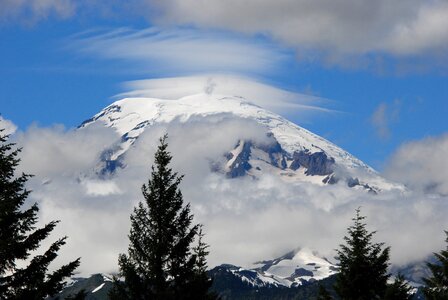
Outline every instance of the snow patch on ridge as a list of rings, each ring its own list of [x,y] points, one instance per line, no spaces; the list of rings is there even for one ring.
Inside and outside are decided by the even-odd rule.
[[[92,293],[94,293],[98,291],[104,287],[105,283],[102,283],[102,284],[93,290],[92,289]]]

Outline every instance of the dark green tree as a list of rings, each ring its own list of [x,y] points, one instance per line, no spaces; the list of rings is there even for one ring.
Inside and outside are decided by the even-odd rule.
[[[390,247],[383,248],[384,243],[373,243],[372,238],[375,232],[368,232],[364,221],[365,217],[360,215],[360,208],[357,208],[354,223],[348,229],[348,236],[344,237],[346,244],[340,245],[340,249],[337,250],[337,256],[339,272],[336,278],[335,289],[340,298],[347,300],[365,300],[382,299],[385,293],[389,276],[387,271]]]
[[[53,221],[41,228],[36,228],[38,207],[36,203],[27,208],[23,207],[30,191],[25,189],[25,184],[31,176],[26,174],[17,175],[15,171],[21,160],[17,157],[21,149],[14,149],[14,144],[8,142],[8,136],[3,135],[3,130],[0,130],[0,299],[24,299],[28,300],[39,299],[44,299],[59,292],[65,285],[64,279],[72,275],[75,269],[79,266],[80,260],[78,259],[65,265],[51,273],[47,273],[48,266],[56,257],[59,250],[66,242],[66,236],[54,242],[42,255],[37,255],[30,259],[31,252],[39,248],[41,243],[55,228],[57,221]],[[17,262],[29,260],[27,267],[19,267]]]
[[[385,293],[384,300],[409,300],[413,299],[412,288],[407,283],[403,276],[404,275],[398,274],[393,283],[388,285]]]
[[[192,225],[193,217],[190,211],[190,204],[183,205],[183,197],[179,187],[183,176],[179,176],[169,166],[172,157],[167,150],[166,134],[160,141],[151,174],[147,184],[143,185],[142,190],[144,201],[139,203],[131,216],[131,228],[129,236],[130,242],[127,254],[120,254],[119,259],[120,275],[125,279],[121,282],[117,280],[110,295],[111,299],[207,299],[210,283],[205,272],[206,267],[205,256],[207,255],[206,246],[202,241],[202,234],[199,225]],[[198,247],[194,248],[193,244],[195,240],[199,241]]]
[[[448,231],[445,231],[446,236],[447,248],[443,250],[438,253],[433,253],[438,261],[437,263],[426,263],[431,272],[432,276],[428,278],[423,278],[426,286],[424,289],[424,293],[427,299],[432,300],[448,300]]]
[[[319,288],[317,298],[315,299],[320,300],[333,300],[333,298],[325,287],[321,284],[319,284]]]
[[[209,290],[214,282],[209,278],[207,274],[207,263],[206,258],[209,253],[208,248],[210,247],[203,241],[204,235],[203,230],[203,226],[199,225],[197,236],[197,246],[193,248],[193,252],[196,260],[196,263],[194,267],[194,276],[190,286],[191,295],[190,299],[218,299],[217,295],[214,293],[210,293]]]
[[[75,294],[71,295],[68,296],[63,299],[65,300],[82,300],[86,299],[86,298],[88,294],[83,288],[82,290]],[[58,300],[60,299],[56,299],[54,300]]]

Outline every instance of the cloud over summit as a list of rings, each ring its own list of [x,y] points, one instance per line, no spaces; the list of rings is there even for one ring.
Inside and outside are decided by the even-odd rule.
[[[250,102],[267,109],[280,114],[293,111],[298,114],[325,113],[332,113],[336,112],[324,106],[330,101],[319,97],[291,91],[269,85],[260,81],[254,80],[248,77],[213,74],[208,75],[162,78],[132,81],[123,84],[124,88],[128,91],[115,96],[116,98],[131,97],[136,97],[155,98],[167,100],[172,100],[179,99],[183,97],[202,93],[229,96],[234,96],[241,97]]]

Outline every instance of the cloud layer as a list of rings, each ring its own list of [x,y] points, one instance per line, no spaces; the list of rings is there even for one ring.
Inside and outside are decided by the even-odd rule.
[[[242,34],[247,37],[262,36],[267,37],[285,46],[295,48],[298,59],[313,62],[318,61],[325,64],[361,67],[374,66],[381,69],[391,63],[390,58],[399,60],[406,68],[426,66],[435,67],[446,67],[445,59],[448,46],[448,3],[443,0],[426,1],[418,0],[375,1],[357,0],[330,1],[326,0],[288,0],[274,1],[266,0],[230,1],[211,0],[207,1],[187,0],[150,0],[112,1],[36,0],[29,1],[19,0],[0,0],[0,21],[15,20],[34,22],[54,16],[64,19],[81,15],[92,17],[120,19],[144,17],[148,19],[149,23],[164,27],[186,26],[203,30],[217,29]],[[220,34],[207,35],[202,32],[200,37],[192,30],[184,30],[179,33],[186,38],[182,42],[171,35],[147,32],[145,36],[128,33],[118,38],[125,43],[120,47],[116,45],[107,54],[115,58],[122,56],[123,49],[127,49],[135,57],[149,57],[153,60],[174,54],[175,59],[178,53],[172,54],[172,46],[180,48],[189,58],[189,63],[193,64],[201,58],[202,51],[207,51],[209,59],[214,58],[224,63],[231,56],[245,51],[249,60],[257,59],[264,60],[265,53],[258,51],[253,52],[253,46],[243,42],[237,43]],[[107,45],[112,39],[117,40],[117,35],[101,42]],[[152,47],[141,47],[144,39],[146,44],[150,41]],[[239,60],[238,64],[246,65],[245,60]],[[199,39],[198,44],[191,43],[194,39]]]
[[[89,55],[96,55],[102,58],[121,60],[131,63],[133,67],[148,74],[167,75],[173,75],[210,72],[227,72],[249,74],[258,74],[273,71],[290,56],[287,52],[271,43],[249,39],[216,31],[202,31],[191,29],[162,29],[153,27],[143,30],[134,30],[122,28],[104,32],[91,31],[76,35],[70,42],[71,48]]]
[[[169,1],[146,1],[156,9],[153,18],[163,24],[194,24],[200,27],[223,28],[250,34],[263,33],[287,44],[298,48],[299,55],[308,51],[321,50],[329,62],[346,58],[352,55],[365,55],[377,53],[385,53],[394,56],[411,56],[430,53],[435,54],[445,50],[448,45],[448,3],[444,1],[397,0],[392,2],[385,0],[377,1],[359,0],[329,1],[325,0],[311,1],[306,0],[260,1],[251,0],[242,2],[234,0],[224,2],[219,0],[201,1],[167,0]]]
[[[280,114],[293,111],[296,113],[305,112],[308,114],[313,112],[320,113],[328,113],[335,112],[324,107],[330,101],[318,97],[290,91],[282,89],[242,76],[227,76],[223,75],[209,74],[210,75],[164,78],[133,81],[125,83],[124,88],[129,91],[118,95],[115,98],[134,97],[138,97],[155,98],[169,100],[179,99],[187,95],[193,95],[203,93],[219,95],[231,95],[242,97],[251,102],[262,107]]]
[[[67,131],[56,128],[32,128],[27,132],[17,135],[16,140],[24,149],[21,170],[30,171],[36,175],[30,182],[29,186],[33,191],[28,202],[37,201],[41,209],[40,221],[44,223],[54,219],[61,219],[53,237],[69,235],[69,244],[62,250],[59,263],[82,256],[81,274],[117,271],[117,254],[126,250],[128,242],[129,218],[133,206],[142,199],[140,187],[148,178],[153,155],[158,143],[158,137],[169,131],[169,149],[173,155],[173,168],[186,176],[181,187],[186,202],[191,202],[196,221],[205,224],[206,239],[211,245],[209,260],[210,266],[226,263],[248,266],[261,259],[273,258],[300,246],[306,246],[317,250],[332,260],[336,246],[340,244],[356,208],[360,206],[367,219],[369,229],[379,231],[375,238],[392,246],[392,261],[398,265],[422,259],[443,246],[443,229],[447,228],[448,199],[443,196],[429,196],[420,192],[387,192],[374,196],[362,191],[348,189],[345,185],[317,186],[310,184],[285,182],[273,174],[266,174],[258,180],[246,178],[228,180],[224,175],[210,172],[210,162],[222,159],[222,154],[233,148],[238,139],[251,139],[262,142],[266,137],[264,129],[250,121],[224,117],[196,118],[187,124],[175,122],[147,129],[127,155],[125,160],[127,167],[109,178],[101,179],[95,175],[95,160],[111,144],[118,139],[112,129],[98,128]]]
[[[424,191],[428,193],[432,193],[448,195],[448,183],[446,179],[448,178],[448,134],[436,137],[429,137],[422,140],[410,142],[403,144],[389,160],[386,171],[387,175],[410,186]]]

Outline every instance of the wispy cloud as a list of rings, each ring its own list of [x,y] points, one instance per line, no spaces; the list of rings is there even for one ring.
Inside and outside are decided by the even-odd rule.
[[[74,50],[90,55],[94,55],[102,58],[119,60],[127,62],[127,69],[135,68],[148,74],[155,74],[159,76],[211,72],[225,72],[249,74],[257,74],[275,71],[290,55],[287,51],[269,42],[248,38],[242,36],[232,35],[217,31],[203,31],[192,29],[169,29],[151,28],[143,30],[134,30],[126,28],[121,28],[110,31],[92,32],[92,31],[74,36],[69,43]]]
[[[375,130],[376,134],[380,139],[385,140],[389,139],[391,136],[391,130],[390,128],[391,124],[398,121],[401,107],[401,103],[399,100],[395,100],[393,103],[389,104],[384,102],[380,103],[373,113],[370,120]]]
[[[74,15],[76,11],[76,2],[72,0],[0,0],[0,21],[15,20],[17,19],[26,24],[31,24],[40,20],[45,19],[51,16],[55,16],[62,19],[68,18]]]

